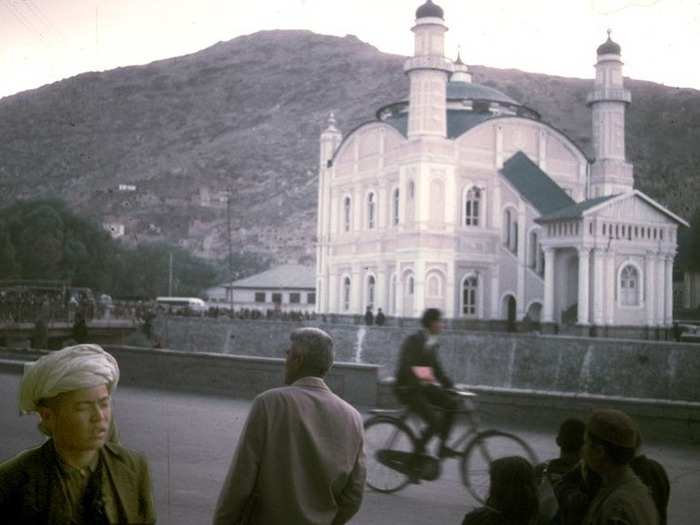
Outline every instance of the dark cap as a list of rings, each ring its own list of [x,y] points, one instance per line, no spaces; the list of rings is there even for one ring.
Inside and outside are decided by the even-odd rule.
[[[589,433],[600,439],[620,447],[629,448],[636,448],[638,441],[638,432],[636,424],[628,415],[621,411],[612,409],[604,409],[594,411],[589,420],[586,428]]]

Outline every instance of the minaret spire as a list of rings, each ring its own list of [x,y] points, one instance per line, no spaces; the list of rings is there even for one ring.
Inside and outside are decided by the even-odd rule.
[[[631,101],[631,94],[624,86],[622,73],[621,48],[611,37],[612,30],[608,28],[606,41],[597,48],[596,76],[593,89],[587,99],[587,104],[592,110],[594,161],[591,172],[591,197],[621,193],[633,190],[633,169],[631,164],[626,161],[625,144],[625,115],[626,107]]]
[[[417,9],[415,26],[411,29],[415,35],[415,54],[405,62],[404,69],[410,80],[409,113],[407,135],[409,139],[421,136],[447,137],[446,88],[449,76],[453,69],[452,64],[444,55],[444,34],[448,29],[444,21],[444,12],[440,7],[429,0]]]

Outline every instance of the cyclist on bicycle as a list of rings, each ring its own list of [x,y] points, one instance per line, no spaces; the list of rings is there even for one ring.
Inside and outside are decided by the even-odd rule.
[[[441,442],[439,453],[440,458],[457,456],[459,454],[446,445],[454,419],[455,411],[460,405],[459,399],[447,390],[453,388],[453,383],[443,370],[438,357],[439,344],[437,338],[442,329],[441,311],[430,307],[423,314],[421,322],[423,329],[405,339],[401,347],[396,379],[395,392],[400,402],[422,418],[427,424],[418,440],[416,452],[424,453],[426,445],[435,434],[439,435]]]

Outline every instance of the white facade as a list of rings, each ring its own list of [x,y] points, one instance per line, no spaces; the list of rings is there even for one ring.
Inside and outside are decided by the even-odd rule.
[[[454,64],[444,59],[444,23],[441,9],[428,1],[417,13],[414,54],[403,67],[410,81],[410,99],[380,108],[376,121],[365,123],[343,139],[332,116],[321,137],[317,237],[317,312],[361,315],[367,306],[380,307],[391,316],[418,317],[426,307],[439,307],[448,318],[523,319],[560,322],[570,317],[584,325],[667,325],[671,322],[672,266],[676,248],[676,227],[684,222],[633,188],[632,168],[624,156],[624,111],[631,98],[622,83],[619,47],[610,40],[598,49],[597,77],[588,101],[593,113],[595,161],[591,162],[569,138],[539,119],[539,114],[493,89],[472,83],[467,67],[459,60]]]

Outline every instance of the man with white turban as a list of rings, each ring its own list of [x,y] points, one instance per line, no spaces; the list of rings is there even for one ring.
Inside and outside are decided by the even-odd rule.
[[[82,344],[47,354],[26,368],[20,386],[20,410],[24,413],[37,412],[40,417],[39,429],[50,438],[42,445],[26,451],[0,465],[0,514],[3,523],[66,524],[70,525],[128,523],[150,524],[156,522],[148,466],[143,457],[109,440],[112,420],[111,399],[119,379],[119,370],[116,360],[98,345]]]

